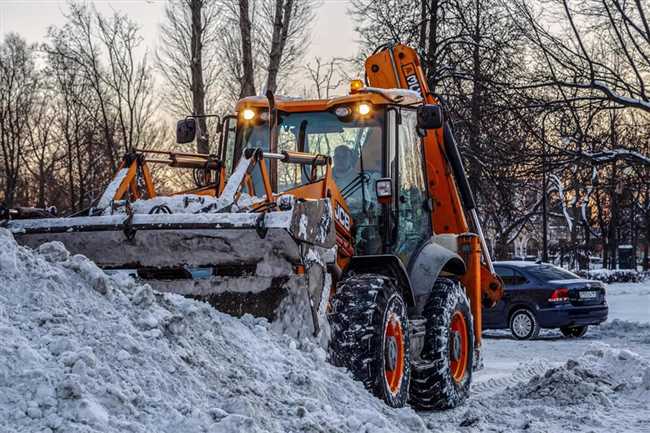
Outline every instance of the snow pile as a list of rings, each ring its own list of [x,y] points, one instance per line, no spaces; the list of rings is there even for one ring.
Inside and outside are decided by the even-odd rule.
[[[217,212],[229,204],[226,198],[189,194],[184,195],[164,196],[160,196],[149,199],[141,199],[130,203],[133,213],[138,214],[163,213],[196,213]],[[263,200],[262,198],[251,196],[243,192],[230,211],[235,212],[242,211]],[[123,205],[114,210],[109,206],[103,212],[104,215],[110,215],[116,213],[125,213],[126,211]]]
[[[610,396],[618,392],[637,390],[644,392],[648,389],[644,377],[650,374],[650,365],[644,358],[632,352],[622,349],[615,349],[603,344],[599,344],[586,351],[584,355],[576,360],[570,359],[562,366],[549,369],[542,375],[535,376],[529,382],[516,385],[510,391],[521,399],[543,400],[551,404],[587,404],[605,406],[612,406]]]
[[[647,280],[647,282],[642,284],[636,283],[617,283],[609,284],[607,288],[607,296],[632,295],[641,295],[643,296],[650,295],[650,280]],[[650,316],[650,310],[649,313]]]
[[[616,319],[602,323],[597,329],[600,335],[604,336],[622,338],[639,343],[650,344],[650,323],[642,323],[631,321]]]
[[[109,277],[85,257],[71,255],[58,243],[45,244],[36,253],[17,245],[8,231],[0,229],[0,406],[0,432],[28,432],[236,432],[361,431],[365,432],[428,431],[422,419],[410,409],[393,410],[372,396],[344,370],[329,365],[321,348],[307,340],[299,341],[270,332],[267,321],[246,316],[240,320],[220,313],[205,304],[173,295],[154,293],[147,285],[139,286],[127,278]]]
[[[623,431],[647,431],[650,409],[650,362],[645,358],[629,350],[612,348],[604,343],[592,344],[581,356],[573,356],[560,366],[550,365],[546,358],[546,368],[538,369],[538,361],[523,364],[510,376],[477,384],[473,388],[474,392],[467,404],[452,411],[424,414],[427,424],[439,431],[503,432],[508,433],[522,432],[541,433],[579,431],[604,433]],[[534,375],[526,379],[516,377],[528,371]],[[544,345],[539,354],[540,359],[544,359],[543,350],[551,347]]]
[[[648,273],[629,269],[597,269],[595,270],[574,270],[575,273],[584,278],[595,280],[607,283],[635,283],[644,281],[648,277]]]

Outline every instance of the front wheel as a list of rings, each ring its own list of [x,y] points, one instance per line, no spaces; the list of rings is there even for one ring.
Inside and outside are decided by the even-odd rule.
[[[337,286],[337,292],[332,301],[332,311],[329,317],[332,331],[330,346],[330,356],[335,365],[348,368],[356,379],[364,383],[367,389],[393,407],[403,407],[407,402],[411,372],[409,324],[406,305],[393,280],[382,275],[374,274],[359,274],[345,278]]]
[[[411,402],[414,407],[425,410],[454,408],[468,398],[471,383],[474,353],[474,336],[473,319],[465,290],[459,282],[441,278],[436,281],[434,288],[423,310],[423,315],[426,320],[426,332],[420,360],[414,364],[411,388]]]
[[[559,328],[561,332],[565,337],[572,338],[578,338],[583,337],[586,333],[588,329],[587,324],[582,326],[567,326]]]

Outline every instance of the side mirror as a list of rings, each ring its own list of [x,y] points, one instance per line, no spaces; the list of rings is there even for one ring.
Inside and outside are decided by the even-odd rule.
[[[417,108],[417,127],[425,130],[441,128],[444,122],[442,108],[440,105],[424,105]]]
[[[194,118],[188,117],[177,122],[176,135],[176,140],[178,144],[184,144],[192,142],[195,138],[196,134],[196,121]]]

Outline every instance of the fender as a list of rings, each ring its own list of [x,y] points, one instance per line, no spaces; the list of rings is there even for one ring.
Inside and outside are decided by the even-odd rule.
[[[417,312],[420,313],[428,299],[436,280],[443,271],[459,276],[465,274],[466,268],[464,261],[457,253],[435,242],[432,238],[424,244],[420,250],[416,252],[410,262],[408,272],[415,299]]]
[[[415,307],[415,299],[411,284],[406,269],[401,261],[397,256],[390,254],[384,254],[380,255],[353,256],[345,272],[346,274],[351,271],[358,272],[382,274],[396,279],[404,300],[409,308]]]

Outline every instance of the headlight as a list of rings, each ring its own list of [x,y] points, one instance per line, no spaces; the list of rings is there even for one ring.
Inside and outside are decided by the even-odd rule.
[[[357,111],[360,115],[364,116],[369,114],[370,113],[372,109],[370,104],[366,103],[359,103],[357,107]]]
[[[242,111],[242,115],[241,115],[244,120],[250,120],[254,119],[255,115],[256,115],[255,111],[249,108],[247,108]]]

